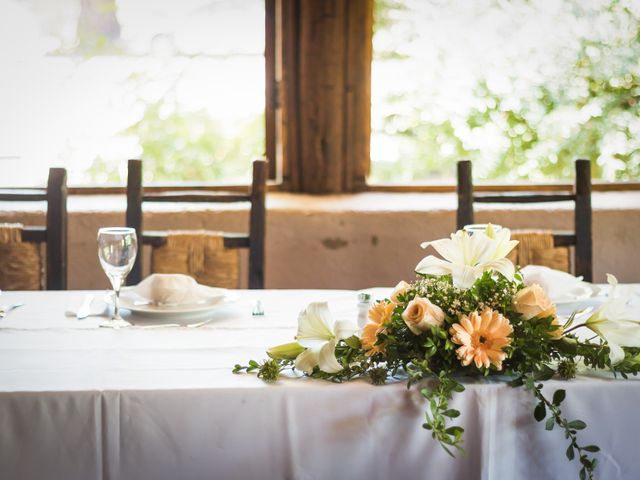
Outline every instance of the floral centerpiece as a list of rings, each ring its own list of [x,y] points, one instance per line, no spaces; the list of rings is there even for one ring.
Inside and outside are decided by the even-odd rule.
[[[354,322],[333,319],[326,303],[312,303],[299,314],[296,341],[267,350],[268,360],[235,366],[234,373],[255,371],[266,381],[275,381],[284,370],[295,369],[311,377],[339,382],[363,376],[375,384],[383,384],[391,377],[405,378],[409,386],[417,385],[428,404],[424,426],[450,455],[463,448],[463,428],[452,424],[461,413],[448,406],[453,394],[464,391],[463,376],[501,375],[513,387],[523,386],[535,397],[534,418],[544,423],[547,431],[560,426],[570,443],[565,453],[569,460],[577,459],[581,463],[580,478],[592,478],[598,460],[592,455],[600,448],[579,443],[578,431],[587,427],[583,420],[564,418],[561,407],[566,391],[558,388],[549,399],[542,391],[542,382],[556,376],[566,380],[574,377],[578,366],[609,370],[624,377],[640,372],[640,319],[633,319],[627,305],[631,292],[618,285],[614,276],[608,276],[611,289],[608,300],[594,312],[579,316],[574,313],[563,323],[557,316],[555,307],[539,284],[526,286],[521,275],[506,257],[516,245],[507,229],[496,231],[489,225],[486,230],[471,234],[461,230],[445,239],[424,243],[422,248],[431,246],[443,257],[427,256],[416,267],[417,279],[413,283],[399,282],[389,297],[375,302],[368,312],[368,321],[360,331]],[[596,335],[590,340],[581,340],[573,333],[581,328],[589,329]],[[421,380],[433,379],[427,388]]]

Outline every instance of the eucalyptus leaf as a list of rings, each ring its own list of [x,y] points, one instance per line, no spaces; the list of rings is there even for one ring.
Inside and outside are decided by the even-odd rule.
[[[553,399],[552,403],[557,406],[561,404],[561,402],[565,399],[566,395],[566,391],[563,389],[559,389],[554,392]]]
[[[573,460],[574,458],[575,457],[573,444],[570,444],[566,451],[566,456],[569,460]]]
[[[541,402],[535,407],[534,412],[534,418],[538,421],[542,421],[546,416],[546,408],[543,402]]]
[[[555,424],[555,420],[553,417],[549,417],[546,422],[545,425],[545,429],[548,430],[548,431],[553,430]]]
[[[568,427],[572,429],[579,430],[586,428],[586,423],[580,420],[574,420],[568,423]]]

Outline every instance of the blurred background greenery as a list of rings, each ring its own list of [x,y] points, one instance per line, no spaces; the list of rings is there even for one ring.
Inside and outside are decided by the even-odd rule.
[[[372,182],[442,181],[453,178],[455,161],[464,158],[474,160],[474,175],[486,180],[556,180],[573,178],[573,160],[580,157],[592,160],[594,178],[612,181],[639,180],[640,171],[640,1],[585,0],[539,1],[520,0],[500,1],[376,0],[373,77]]]
[[[375,0],[374,51],[372,89],[371,183],[453,182],[456,161],[464,158],[474,160],[474,174],[479,181],[559,181],[572,178],[574,158],[591,159],[594,178],[607,181],[640,180],[640,1],[632,0]],[[250,161],[265,154],[264,101],[264,0],[185,0],[177,3],[152,0],[0,0],[0,43],[13,46],[4,53],[0,83],[0,123],[12,128],[0,130],[0,163],[5,184],[20,185],[43,183],[48,165],[63,164],[68,168],[71,185],[124,183],[127,158],[145,159],[145,182],[246,182],[250,177]]]

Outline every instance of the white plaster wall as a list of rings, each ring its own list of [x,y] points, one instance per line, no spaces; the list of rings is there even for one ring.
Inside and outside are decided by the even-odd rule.
[[[268,196],[266,287],[271,288],[339,288],[358,289],[373,286],[392,286],[402,279],[409,280],[414,277],[413,268],[426,253],[418,247],[421,242],[447,236],[455,227],[455,196],[451,194],[401,194],[367,193],[354,195],[314,196],[275,193]],[[615,273],[622,282],[640,282],[640,192],[623,193],[597,193],[593,195],[594,263],[595,282],[604,282],[606,273]],[[120,196],[71,197],[69,203],[69,289],[90,289],[107,288],[107,282],[96,257],[96,233],[99,227],[124,225],[125,200]],[[145,215],[146,229],[171,229],[200,228],[243,231],[248,221],[247,208],[226,206],[209,209],[200,205],[181,205],[179,210],[170,205],[151,205]],[[545,228],[571,230],[573,211],[563,204],[548,204],[544,209],[530,206],[480,206],[476,222],[491,222],[514,228]],[[27,224],[44,224],[43,205],[31,206],[0,203],[0,221],[21,221]],[[242,265],[246,272],[246,255]]]

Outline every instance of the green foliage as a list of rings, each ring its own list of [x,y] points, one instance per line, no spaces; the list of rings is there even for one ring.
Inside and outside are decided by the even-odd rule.
[[[595,453],[599,451],[599,447],[592,445],[579,445],[577,438],[577,431],[585,429],[587,425],[581,420],[575,420],[569,421],[563,417],[560,405],[564,401],[566,394],[565,390],[561,389],[555,391],[551,402],[542,394],[542,385],[532,376],[526,374],[523,378],[523,382],[527,389],[532,391],[538,402],[534,410],[534,416],[536,420],[540,422],[546,419],[545,426],[545,430],[553,430],[554,424],[564,429],[566,438],[571,442],[566,451],[566,456],[570,461],[574,459],[577,452],[581,465],[580,478],[586,478],[593,479],[594,471],[597,464],[597,459],[588,457],[587,453]]]
[[[141,119],[129,127],[123,134],[135,137],[142,149],[141,157],[145,162],[144,177],[145,183],[162,182],[200,182],[205,181],[246,182],[251,178],[251,161],[255,158],[264,156],[264,119],[262,115],[250,121],[233,136],[225,134],[223,127],[204,110],[196,111],[181,111],[176,102],[169,100],[170,96],[165,96],[156,102],[147,104]],[[89,170],[92,181],[101,183],[110,182],[123,182],[126,174],[121,168],[122,162],[113,165],[98,157]]]
[[[464,386],[449,376],[447,372],[442,371],[437,378],[437,382],[435,388],[421,388],[420,393],[429,402],[429,409],[425,411],[425,422],[422,427],[431,431],[433,438],[438,440],[443,448],[449,455],[455,456],[449,447],[453,447],[459,451],[464,452],[462,445],[462,436],[464,429],[458,426],[448,426],[449,419],[456,418],[460,415],[459,411],[454,409],[450,409],[448,403],[454,392],[460,392],[464,391]]]
[[[456,161],[466,157],[482,165],[475,175],[488,179],[570,179],[574,176],[573,161],[577,158],[591,159],[593,178],[622,181],[640,179],[640,142],[637,135],[640,113],[640,18],[621,1],[601,2],[593,17],[611,24],[605,39],[600,37],[597,29],[591,29],[579,39],[580,45],[574,58],[564,62],[558,74],[546,77],[536,72],[540,79],[524,92],[518,92],[518,77],[510,77],[511,88],[495,87],[485,78],[480,78],[474,90],[474,107],[457,118],[433,119],[434,104],[430,103],[427,93],[419,88],[389,95],[384,110],[394,112],[386,114],[381,127],[372,134],[390,136],[402,152],[402,160],[397,162],[374,162],[371,175],[375,181],[407,181],[451,177]],[[498,129],[502,142],[497,157],[488,158],[487,153],[473,147],[467,140],[471,132],[482,132],[489,127]],[[376,25],[380,33],[395,27],[394,9],[407,9],[410,2],[380,0],[376,3],[379,16]],[[416,60],[382,51],[376,53],[376,62],[412,62]],[[581,15],[582,7],[578,0],[571,0],[576,16]],[[504,90],[513,92],[510,98],[505,97]],[[404,41],[411,42],[408,34]]]

